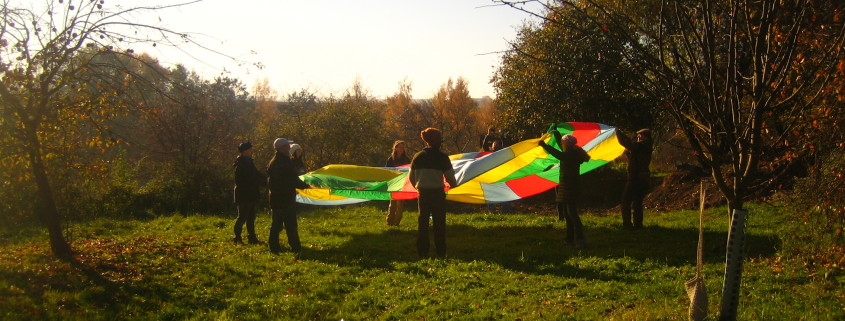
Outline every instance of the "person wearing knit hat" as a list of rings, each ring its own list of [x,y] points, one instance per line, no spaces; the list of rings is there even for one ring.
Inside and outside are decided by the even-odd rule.
[[[555,130],[552,133],[562,149],[560,150],[547,144],[544,140],[540,140],[538,144],[554,157],[560,161],[559,170],[559,185],[556,190],[556,201],[558,216],[559,220],[566,222],[566,243],[574,245],[577,249],[586,247],[586,241],[584,236],[583,225],[578,212],[578,205],[581,187],[579,183],[580,169],[581,164],[590,160],[590,157],[581,147],[577,146],[577,138],[572,135],[566,135],[562,137],[559,131]]]
[[[454,169],[448,156],[440,150],[442,135],[439,129],[433,128],[427,128],[419,134],[427,147],[415,154],[411,161],[410,170],[408,174],[409,180],[418,191],[418,225],[417,248],[419,256],[423,258],[428,257],[428,252],[430,248],[429,237],[429,218],[431,218],[437,257],[443,257],[446,253],[445,231],[446,223],[446,198],[444,179],[449,185],[449,189],[457,186]]]
[[[297,151],[301,150],[301,146],[299,144],[293,143],[294,144],[290,144],[290,151],[289,151],[291,155],[294,155],[296,152]]]
[[[239,244],[243,244],[241,236],[243,227],[246,224],[248,241],[251,245],[260,243],[255,232],[254,224],[256,217],[256,207],[260,195],[259,188],[265,184],[266,176],[257,169],[252,158],[253,151],[251,143],[247,141],[239,144],[237,148],[240,153],[234,164],[235,178],[234,199],[238,212],[238,216],[234,225],[234,237],[232,241]]]
[[[277,138],[274,142],[275,154],[267,166],[269,197],[272,219],[268,240],[269,249],[271,253],[281,253],[281,246],[279,242],[279,235],[282,229],[285,229],[291,251],[298,254],[301,250],[301,243],[299,239],[296,212],[296,189],[303,189],[311,187],[302,181],[295,172],[289,154],[292,141],[282,138]]]
[[[302,175],[307,172],[305,166],[303,156],[304,153],[302,147],[298,144],[290,144],[290,149],[289,153],[294,168],[297,175]]]
[[[649,167],[652,156],[652,147],[651,130],[647,128],[636,131],[636,141],[634,141],[618,129],[616,131],[617,137],[620,144],[626,149],[624,153],[627,157],[628,161],[627,176],[627,182],[624,190],[620,207],[623,221],[623,229],[630,230],[643,228],[643,201],[649,190],[650,171]]]
[[[286,146],[287,144],[287,149],[289,152],[290,148],[290,144],[294,143],[294,141],[285,139],[286,138],[278,138],[274,140],[273,145],[274,149],[277,150]]]

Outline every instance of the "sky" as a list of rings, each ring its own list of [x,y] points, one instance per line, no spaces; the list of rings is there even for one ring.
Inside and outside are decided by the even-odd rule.
[[[528,14],[504,6],[493,6],[490,0],[222,0],[205,0],[199,3],[159,12],[162,25],[177,31],[193,33],[194,39],[226,54],[247,62],[260,62],[265,68],[257,69],[248,64],[241,66],[227,58],[198,50],[186,50],[192,57],[173,51],[150,52],[164,65],[180,63],[206,77],[214,77],[223,73],[239,79],[250,89],[258,81],[266,78],[282,99],[287,94],[306,89],[321,96],[342,95],[357,79],[373,97],[384,98],[397,93],[401,81],[411,82],[413,98],[430,98],[450,79],[461,77],[467,82],[471,97],[496,96],[490,80],[500,63],[501,51],[508,49],[508,41],[514,40],[519,26],[531,19]]]

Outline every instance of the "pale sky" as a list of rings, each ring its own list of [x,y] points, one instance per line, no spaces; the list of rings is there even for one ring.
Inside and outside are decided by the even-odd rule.
[[[413,84],[413,98],[430,98],[450,78],[462,77],[468,82],[470,95],[477,98],[496,95],[489,81],[500,62],[500,52],[508,48],[507,41],[515,39],[517,28],[530,18],[527,14],[507,7],[492,6],[489,0],[241,0],[206,0],[197,4],[161,12],[162,24],[175,30],[202,34],[197,39],[227,54],[264,64],[264,69],[239,67],[230,60],[191,51],[201,62],[177,54],[149,52],[165,64],[179,62],[209,78],[220,74],[224,68],[250,88],[260,79],[266,78],[281,98],[292,92],[305,88],[321,96],[340,95],[358,78],[372,96],[383,98],[396,93],[402,80],[406,79]]]

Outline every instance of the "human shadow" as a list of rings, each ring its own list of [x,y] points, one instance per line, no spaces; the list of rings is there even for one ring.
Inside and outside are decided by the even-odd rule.
[[[575,257],[593,257],[607,259],[625,258],[640,261],[651,261],[673,267],[694,266],[698,241],[698,230],[660,227],[649,227],[634,231],[624,231],[606,228],[587,228],[585,235],[589,243],[587,249],[578,249],[564,245],[565,231],[563,224],[550,224],[546,226],[523,227],[519,226],[476,227],[465,225],[447,225],[447,258],[453,260],[490,262],[511,270],[534,274],[564,275],[594,279],[608,279],[619,280],[623,277],[608,271],[579,267],[568,259]],[[364,268],[394,269],[396,263],[413,262],[420,260],[416,252],[416,230],[391,229],[376,233],[344,234],[349,239],[338,246],[306,251],[302,257],[339,265],[352,265]],[[775,235],[746,235],[745,257],[764,257],[773,255],[780,246],[782,242]],[[724,262],[727,232],[705,232],[704,237],[704,263]]]

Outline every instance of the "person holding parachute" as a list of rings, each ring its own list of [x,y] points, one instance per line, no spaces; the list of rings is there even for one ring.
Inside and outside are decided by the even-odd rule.
[[[590,160],[590,156],[581,147],[577,146],[577,138],[569,134],[562,137],[559,131],[555,130],[552,133],[562,149],[560,150],[548,145],[544,140],[540,140],[538,144],[551,155],[560,160],[559,179],[559,186],[557,187],[556,200],[559,219],[562,218],[566,223],[566,243],[574,245],[577,249],[586,247],[586,242],[583,231],[583,226],[578,213],[578,203],[580,187],[579,180],[581,164]]]

